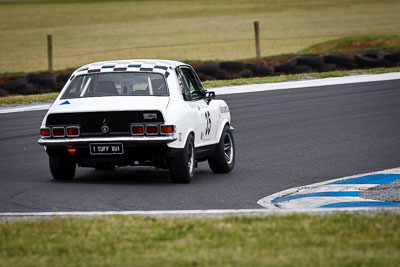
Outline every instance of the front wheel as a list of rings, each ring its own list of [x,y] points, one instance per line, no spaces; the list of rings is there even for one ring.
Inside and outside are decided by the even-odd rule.
[[[230,128],[226,125],[223,131],[221,136],[220,141],[217,145],[212,156],[208,160],[209,165],[211,169],[214,173],[227,173],[231,171],[234,167],[235,163],[235,152],[234,139]]]
[[[171,180],[176,183],[190,183],[194,175],[195,165],[195,158],[194,139],[193,135],[189,135],[184,148],[182,152],[178,157],[174,158],[169,161],[169,165]]]
[[[76,164],[75,162],[68,159],[63,158],[49,157],[49,162],[50,168],[52,175],[55,180],[70,180],[74,177],[76,169]]]

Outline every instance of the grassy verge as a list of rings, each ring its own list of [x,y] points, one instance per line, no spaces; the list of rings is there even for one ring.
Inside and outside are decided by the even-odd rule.
[[[1,77],[16,76],[22,76],[31,73],[45,73],[64,72],[72,72],[76,70],[76,69],[81,66],[78,66],[74,67],[70,67],[62,69],[57,69],[53,71],[45,70],[46,69],[41,70],[29,71],[8,72],[1,72],[0,75],[0,79]]]
[[[38,102],[45,102],[51,100],[55,100],[58,94],[59,93],[49,93],[49,94],[29,95],[18,95],[10,96],[0,97],[0,105],[13,104],[22,104]]]
[[[293,53],[311,45],[344,36],[371,34],[398,34],[400,26],[400,2],[392,0],[369,1],[355,0],[289,0],[285,1],[265,0],[244,1],[240,0],[222,1],[113,1],[97,0],[73,1],[61,0],[53,1],[47,0],[21,1],[0,1],[0,16],[2,20],[0,28],[0,72],[38,71],[47,68],[46,35],[53,34],[54,59],[54,69],[62,69],[102,60],[130,58],[164,58],[182,60],[208,60],[250,58],[255,57],[253,21],[258,20],[260,24],[261,48],[263,56]],[[119,15],[110,18],[110,13]]]
[[[397,266],[400,262],[400,214],[381,214],[370,216],[337,214],[328,216],[318,216],[302,215],[255,217],[231,217],[222,219],[194,218],[160,219],[129,216],[116,216],[85,218],[73,218],[30,221],[0,222],[0,265],[5,266],[45,265],[50,266],[80,265],[99,266],[126,265],[149,266],[180,266],[197,265],[226,266],[233,265],[242,266],[291,265],[304,266]]]
[[[299,54],[308,53],[340,53],[353,52],[365,50],[374,50],[383,51],[400,50],[400,35],[390,35],[386,36],[382,35],[367,35],[363,36],[359,36],[345,37],[316,44],[309,47],[300,51]]]
[[[299,80],[309,78],[320,78],[337,77],[341,77],[349,75],[364,74],[375,74],[393,72],[400,72],[400,67],[395,67],[393,68],[384,68],[366,69],[360,70],[342,71],[338,71],[319,73],[313,73],[299,74],[276,76],[262,77],[248,78],[244,79],[225,80],[207,81],[203,82],[204,87],[209,88],[225,86],[251,84],[270,83],[290,81]],[[0,97],[0,105],[15,104],[19,104],[39,102],[44,102],[56,99],[58,93],[52,93],[48,94],[32,95],[21,96],[23,95],[13,96]]]

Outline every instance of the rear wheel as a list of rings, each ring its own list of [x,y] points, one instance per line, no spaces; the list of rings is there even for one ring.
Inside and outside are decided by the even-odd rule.
[[[115,169],[115,166],[111,165],[104,165],[102,166],[97,166],[96,165],[95,170],[100,171],[111,171]]]
[[[193,135],[189,135],[184,148],[182,152],[178,157],[174,158],[169,161],[169,165],[171,180],[176,183],[190,183],[194,175],[195,165],[195,158],[194,139]]]
[[[49,157],[49,162],[50,168],[52,175],[55,180],[68,180],[73,179],[76,169],[76,163],[73,161],[68,159],[62,158],[53,157]]]
[[[233,136],[229,126],[225,126],[221,137],[220,141],[214,151],[213,156],[208,159],[209,166],[214,173],[227,173],[231,171],[234,167],[235,163],[235,149]]]

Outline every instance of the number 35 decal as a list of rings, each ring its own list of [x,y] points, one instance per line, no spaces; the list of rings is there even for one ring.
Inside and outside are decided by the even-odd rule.
[[[212,124],[211,117],[209,111],[205,112],[206,125],[205,134],[205,135],[209,135],[211,131],[211,122]]]

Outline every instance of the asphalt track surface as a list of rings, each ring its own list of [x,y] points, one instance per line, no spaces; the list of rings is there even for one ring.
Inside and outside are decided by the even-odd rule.
[[[142,167],[125,167],[110,171],[97,171],[87,168],[78,168],[76,178],[72,181],[53,181],[49,170],[47,155],[37,143],[39,126],[46,111],[40,111],[0,114],[0,212],[69,211],[169,210],[262,208],[255,202],[266,196],[290,188],[356,174],[381,170],[400,166],[400,80],[272,91],[219,96],[228,102],[232,113],[236,148],[236,166],[232,173],[221,175],[212,174],[206,163],[200,163],[192,184],[175,184],[169,181],[169,171]]]

